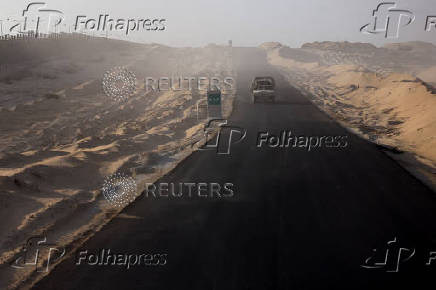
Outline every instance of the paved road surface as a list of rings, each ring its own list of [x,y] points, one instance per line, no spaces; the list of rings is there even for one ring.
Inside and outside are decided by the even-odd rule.
[[[120,253],[167,253],[166,266],[152,267],[137,266],[127,270],[121,266],[75,266],[75,257],[66,260],[47,277],[36,285],[36,289],[186,289],[192,290],[271,289],[396,289],[400,286],[416,285],[412,289],[424,289],[424,281],[436,274],[436,260],[433,267],[425,267],[430,249],[436,252],[436,195],[420,183],[373,145],[349,133],[324,114],[280,78],[275,70],[265,63],[265,55],[258,49],[241,48],[234,51],[235,64],[238,69],[238,100],[229,123],[247,129],[247,138],[232,147],[230,155],[218,155],[211,151],[197,151],[160,182],[201,182],[234,183],[234,198],[142,198],[124,210],[125,214],[136,218],[116,218],[80,248],[94,253],[103,248]],[[319,148],[310,152],[302,148],[256,148],[257,132],[266,131],[277,134],[283,129],[291,129],[296,135],[315,136],[349,136],[347,148]],[[271,74],[277,78],[280,94],[278,104],[250,104],[247,89],[252,76]],[[377,246],[382,257],[387,242],[396,238],[400,243],[391,247],[387,268],[367,269],[360,267]],[[415,257],[401,264],[398,274],[385,272],[395,268],[399,247],[416,249]],[[410,252],[402,251],[399,259],[404,260]]]

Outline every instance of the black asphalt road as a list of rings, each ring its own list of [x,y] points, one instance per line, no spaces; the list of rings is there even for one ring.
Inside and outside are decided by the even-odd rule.
[[[78,258],[74,255],[55,268],[52,273],[36,285],[36,289],[187,289],[191,290],[272,289],[407,289],[428,289],[426,281],[436,276],[436,258],[433,265],[426,266],[430,251],[436,251],[436,195],[409,174],[374,145],[351,134],[321,112],[296,90],[285,83],[274,69],[267,65],[262,51],[248,48],[234,48],[235,65],[238,69],[238,99],[229,124],[247,129],[247,137],[241,142],[232,146],[230,155],[218,155],[212,151],[197,151],[159,182],[200,182],[233,183],[234,197],[158,198],[141,196],[139,200],[124,210],[124,214],[137,218],[116,218],[80,248],[91,253],[104,248],[116,253],[135,254],[153,253],[167,254],[165,266],[134,266],[128,270],[123,266],[104,266],[74,265]],[[278,134],[285,129],[291,130],[297,136],[349,136],[347,148],[318,148],[309,152],[304,148],[256,148],[257,133],[263,131]],[[276,104],[250,104],[247,90],[251,77],[269,74],[276,76],[280,98]],[[360,266],[372,255],[372,248],[378,248],[379,263],[388,243],[396,238],[398,242],[391,244],[387,264],[376,269],[367,269]],[[405,261],[411,252],[399,248],[415,249],[415,256]],[[395,273],[398,257],[401,261],[399,271]],[[366,265],[376,265],[370,260]]]

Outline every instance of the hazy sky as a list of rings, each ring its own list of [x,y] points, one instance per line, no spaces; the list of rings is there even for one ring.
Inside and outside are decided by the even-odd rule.
[[[64,23],[73,24],[77,15],[84,15],[90,18],[98,18],[98,14],[108,14],[113,18],[137,19],[144,18],[166,18],[166,29],[162,31],[139,31],[131,33],[127,36],[122,33],[110,33],[114,37],[139,42],[155,42],[175,46],[200,46],[210,43],[225,43],[231,38],[235,46],[255,46],[267,41],[277,41],[290,46],[297,47],[306,42],[330,40],[335,41],[370,42],[378,45],[388,42],[397,42],[418,40],[436,43],[436,28],[429,32],[425,31],[426,16],[436,16],[436,0],[395,0],[398,9],[406,9],[412,11],[416,17],[413,23],[401,29],[399,39],[386,39],[381,35],[371,35],[360,33],[359,28],[372,21],[372,11],[383,1],[365,0],[223,0],[216,1],[202,0],[125,0],[121,1],[99,0],[37,0],[46,3],[48,8],[63,11],[65,19]],[[14,18],[19,19],[24,8],[30,3],[37,1],[2,0],[0,19]],[[6,28],[7,22],[2,27]]]

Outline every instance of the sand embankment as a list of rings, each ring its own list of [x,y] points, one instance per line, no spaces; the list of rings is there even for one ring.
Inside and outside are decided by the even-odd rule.
[[[368,139],[387,148],[389,153],[418,177],[435,189],[436,185],[436,92],[430,83],[424,81],[418,77],[428,77],[434,69],[431,63],[423,64],[419,53],[412,54],[408,49],[406,56],[413,59],[398,59],[398,66],[392,61],[398,58],[384,59],[388,54],[385,49],[398,49],[398,46],[380,49],[366,44],[333,43],[306,45],[301,49],[293,49],[270,43],[262,46],[266,51],[269,63],[279,68],[292,84],[300,89],[319,107],[346,127]],[[366,59],[369,55],[374,59],[380,58],[378,63]],[[425,45],[425,49],[436,49],[436,47]],[[417,44],[412,44],[415,50]]]

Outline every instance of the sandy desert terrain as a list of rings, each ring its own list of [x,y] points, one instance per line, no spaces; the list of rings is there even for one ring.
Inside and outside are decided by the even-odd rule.
[[[218,77],[222,79],[231,75],[226,47],[211,45],[204,48],[171,48],[155,44],[143,45],[100,38],[76,40],[72,39],[52,40],[48,39],[7,41],[0,42],[1,67],[0,78],[0,219],[7,222],[0,223],[0,285],[11,285],[29,275],[29,271],[12,272],[9,263],[14,260],[28,238],[37,235],[48,235],[60,245],[66,245],[73,241],[85,239],[121,210],[105,200],[100,191],[105,178],[119,171],[135,178],[140,193],[143,183],[154,181],[174,167],[193,150],[191,144],[203,138],[204,118],[197,119],[197,103],[205,101],[205,92],[197,90],[195,86],[190,90],[153,92],[145,88],[145,77],[173,77],[174,75],[186,77]],[[107,70],[121,65],[135,73],[137,80],[135,95],[122,101],[116,101],[105,95],[102,89],[102,77]],[[224,114],[230,114],[234,93],[230,91],[223,96]]]
[[[121,211],[105,200],[101,189],[105,178],[119,172],[133,177],[137,184],[137,191],[141,192],[145,183],[151,183],[172,169],[196,148],[195,144],[203,142],[205,119],[204,112],[197,113],[198,105],[205,103],[205,92],[195,88],[160,92],[147,90],[145,82],[146,77],[234,77],[228,47],[212,45],[200,48],[173,48],[155,44],[137,44],[101,38],[57,40],[44,39],[31,41],[20,40],[0,42],[0,78],[0,219],[9,221],[0,224],[0,287],[7,285],[12,286],[32,274],[32,270],[15,272],[9,265],[19,255],[22,246],[30,236],[49,235],[58,246],[80,244]],[[297,87],[315,104],[346,128],[377,144],[403,166],[430,186],[436,189],[436,117],[434,113],[436,106],[436,68],[435,45],[418,42],[388,45],[384,47],[376,47],[370,44],[323,42],[306,44],[297,49],[284,46],[279,43],[265,43],[261,47],[266,51],[269,63],[278,68],[293,86]],[[103,93],[102,80],[104,73],[112,68],[121,66],[134,72],[137,80],[135,95],[123,100],[114,100]],[[236,91],[230,90],[223,95],[224,116],[229,116]]]
[[[435,46],[427,43],[417,42],[390,44],[380,48],[364,43],[352,43],[320,42],[304,44],[300,49],[290,48],[277,43],[266,43],[261,46],[267,51],[269,62],[280,69],[292,84],[299,88],[321,109],[340,122],[343,126],[384,147],[388,153],[414,174],[434,189],[436,188],[436,117],[435,113],[436,101]]]

